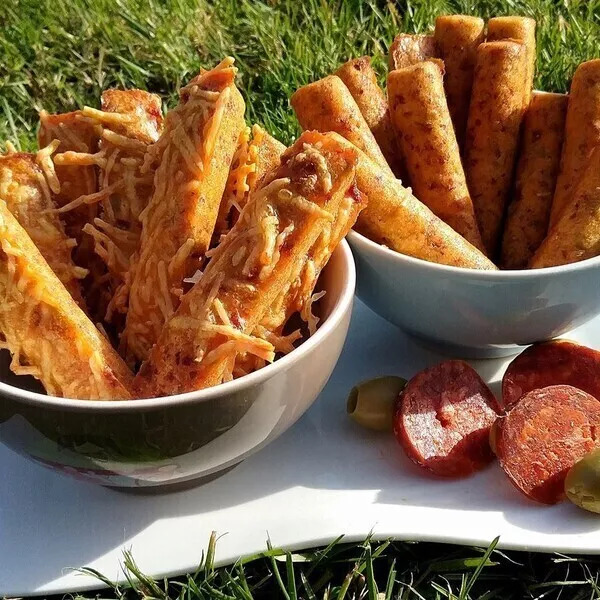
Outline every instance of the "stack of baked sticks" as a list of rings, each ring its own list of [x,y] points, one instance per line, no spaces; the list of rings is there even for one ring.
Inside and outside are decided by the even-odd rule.
[[[402,180],[402,189],[397,184],[385,194],[369,194],[369,206],[358,218],[357,230],[373,240],[402,253],[435,262],[462,267],[518,269],[552,266],[578,261],[600,254],[600,174],[600,97],[600,59],[582,63],[575,72],[569,95],[533,91],[536,54],[535,20],[523,17],[495,17],[486,23],[480,18],[462,15],[438,16],[433,33],[424,35],[399,34],[390,45],[386,95],[379,86],[368,56],[348,61],[329,77],[300,88],[290,99],[303,129],[334,130],[360,148],[372,160],[379,184],[393,175]]]
[[[356,186],[359,151],[335,134],[305,133],[289,150],[259,127],[247,128],[244,119],[245,104],[236,86],[233,59],[226,59],[212,70],[203,71],[181,90],[179,104],[162,119],[160,98],[140,90],[108,90],[102,95],[100,111],[87,107],[73,113],[50,115],[42,112],[39,138],[41,149],[35,154],[18,153],[9,145],[0,162],[0,344],[12,353],[12,370],[39,378],[49,394],[71,398],[112,400],[177,394],[213,386],[249,372],[293,349],[300,332],[286,329],[292,315],[299,313],[311,334],[319,323],[312,306],[323,294],[314,290],[320,273],[340,240],[346,235],[366,201]]]

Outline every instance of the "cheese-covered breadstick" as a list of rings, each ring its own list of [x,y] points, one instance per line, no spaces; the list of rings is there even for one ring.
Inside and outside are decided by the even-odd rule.
[[[487,25],[488,30],[487,35],[487,41],[512,40],[522,43],[526,47],[527,62],[526,79],[527,87],[524,101],[526,107],[529,103],[533,87],[533,82],[535,74],[536,52],[536,21],[530,17],[507,16],[489,18]]]
[[[184,297],[179,308],[166,325],[147,362],[143,364],[135,382],[138,395],[153,396],[180,393],[211,386],[231,378],[236,355],[249,352],[269,361],[274,358],[274,347],[269,342],[251,335],[267,310],[286,288],[299,277],[308,254],[325,228],[333,221],[333,214],[345,203],[356,202],[353,187],[358,150],[350,145],[343,150],[332,134],[318,134],[313,143],[303,136],[285,156],[280,167],[270,181],[251,196],[238,221],[217,248],[200,280]]]
[[[236,221],[252,192],[259,187],[264,177],[279,165],[281,155],[285,149],[284,145],[270,135],[260,126],[255,124],[252,128],[246,127],[241,134],[237,149],[232,161],[224,193],[220,203],[218,219],[215,228],[215,234],[219,236],[225,234]]]
[[[551,227],[548,235],[544,240],[534,255],[529,266],[533,268],[548,267],[572,263],[600,255],[600,145],[592,153],[588,160],[587,165],[577,185],[572,199],[564,209],[557,223]]]
[[[497,251],[509,192],[511,187],[519,138],[520,127],[524,110],[524,100],[528,87],[526,76],[527,70],[527,53],[524,45],[511,41],[498,41],[480,44],[477,49],[477,59],[468,118],[464,157],[464,163],[467,180],[484,245],[489,257],[494,257]]]
[[[69,151],[92,154],[97,151],[99,137],[93,121],[85,117],[81,111],[77,111],[60,114],[51,114],[41,110],[38,137],[39,148],[43,148],[56,139],[60,142],[57,152],[62,153]],[[56,175],[60,184],[60,191],[52,196],[57,206],[61,207],[80,197],[94,193],[97,189],[97,180],[95,166],[90,164],[68,167],[59,165],[55,167]],[[97,205],[85,205],[62,215],[67,235],[76,239],[79,245],[83,237],[82,230],[85,224],[93,220],[97,213]]]
[[[440,56],[444,63],[445,71],[444,81],[448,106],[456,134],[459,148],[463,148],[476,56],[476,49],[484,39],[484,22],[482,18],[466,15],[443,15],[436,18],[434,36]]]
[[[573,77],[570,89],[560,167],[551,211],[550,228],[558,221],[563,210],[572,200],[575,189],[587,165],[590,154],[595,147],[600,144],[600,58],[582,63],[578,66]]]
[[[77,305],[48,265],[28,235],[8,209],[4,200],[0,200],[0,347],[7,348],[12,354],[11,368],[17,375],[32,375],[40,380],[50,395],[70,398],[100,400],[129,399],[132,374],[108,342]]]
[[[183,292],[184,279],[191,277],[200,266],[200,261],[209,247],[231,162],[244,126],[244,102],[234,83],[236,70],[233,66],[233,59],[226,59],[213,70],[202,72],[181,90],[179,105],[167,115],[164,132],[152,150],[158,164],[154,179],[154,192],[151,200],[141,217],[143,227],[139,257],[134,264],[126,324],[122,341],[128,357],[134,361],[144,360],[160,334],[164,324],[176,310]]]
[[[359,58],[350,60],[342,65],[335,73],[344,83],[352,95],[383,154],[395,175],[406,183],[406,172],[403,162],[400,148],[397,142],[391,123],[387,100],[383,91],[378,85],[376,75],[371,65],[371,59],[367,55]]]
[[[100,139],[98,151],[92,154],[81,149],[68,149],[55,157],[56,167],[73,178],[83,169],[98,170],[98,189],[75,198],[61,209],[61,216],[66,219],[88,208],[98,212],[83,228],[85,235],[76,255],[91,242],[100,261],[88,260],[90,274],[84,282],[84,290],[90,313],[97,320],[111,322],[117,333],[123,328],[128,296],[127,278],[132,256],[138,249],[141,232],[140,215],[150,199],[153,187],[153,172],[145,164],[145,156],[150,145],[156,142],[162,129],[161,99],[157,96],[141,90],[127,90],[109,89],[102,94],[100,111],[86,106],[82,112],[85,121],[92,124]]]
[[[79,280],[83,279],[87,273],[85,269],[75,266],[70,253],[77,242],[66,235],[63,225],[55,211],[55,205],[52,200],[51,193],[59,193],[60,185],[54,171],[51,155],[56,149],[58,142],[54,142],[36,154],[12,153],[0,156],[0,197],[31,238],[52,269],[78,304],[83,305]]]
[[[413,34],[400,33],[395,38],[390,47],[388,59],[390,71],[407,67],[426,60],[439,57],[439,53],[436,41],[433,35]]]
[[[431,61],[424,61],[409,67],[393,71],[388,76],[388,93],[393,125],[402,147],[408,170],[412,187],[417,198],[427,206],[439,217],[479,249],[484,249],[460,158],[460,153],[445,96],[442,72],[439,65]]]
[[[304,86],[297,90],[290,98],[290,102],[303,129],[337,133],[351,142],[368,155],[388,174],[394,175],[352,95],[339,77],[335,76],[329,76],[316,82]]]
[[[523,121],[522,136],[513,198],[510,205],[504,230],[502,244],[501,267],[507,269],[524,269],[548,231],[550,212],[559,166],[567,106],[567,95],[534,91]]]

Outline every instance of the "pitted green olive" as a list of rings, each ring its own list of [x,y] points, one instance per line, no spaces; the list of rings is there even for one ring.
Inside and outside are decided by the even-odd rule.
[[[364,381],[351,389],[347,401],[347,412],[354,421],[366,428],[379,431],[393,431],[393,419],[396,401],[400,393],[406,385],[406,380],[400,377],[392,376],[385,376]]]
[[[588,511],[600,513],[600,448],[589,453],[574,465],[569,471],[565,480],[565,491],[568,498],[576,505]]]

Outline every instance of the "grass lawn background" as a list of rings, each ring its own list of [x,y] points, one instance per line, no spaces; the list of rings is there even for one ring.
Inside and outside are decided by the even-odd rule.
[[[384,80],[387,49],[397,31],[422,32],[432,27],[436,14],[465,13],[486,16],[517,14],[533,16],[538,22],[538,69],[535,87],[550,91],[566,91],[575,66],[584,60],[600,56],[600,0],[401,0],[396,3],[381,1],[272,0],[268,2],[237,0],[0,0],[0,143],[9,139],[25,150],[34,148],[39,109],[62,112],[86,105],[97,106],[101,90],[113,86],[140,87],[163,95],[165,108],[174,104],[178,87],[203,66],[213,65],[225,55],[233,55],[240,69],[239,84],[248,104],[247,118],[261,124],[287,144],[299,133],[287,99],[297,87],[327,74],[348,58],[369,53]],[[287,555],[276,550],[229,568],[212,569],[212,543],[202,568],[190,576],[158,584],[138,573],[131,557],[126,557],[127,572],[140,578],[137,583],[102,593],[99,597],[221,599],[283,598],[287,599],[398,598],[600,598],[597,558],[496,551],[437,544],[394,542],[353,545],[341,544],[300,555]],[[198,539],[198,553],[209,542]]]

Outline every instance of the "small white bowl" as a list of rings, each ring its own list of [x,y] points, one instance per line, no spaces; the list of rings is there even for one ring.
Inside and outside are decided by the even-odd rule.
[[[209,389],[163,398],[108,402],[60,399],[31,390],[40,388],[35,379],[13,376],[8,369],[10,358],[7,352],[0,353],[0,441],[15,451],[47,467],[83,480],[119,488],[151,490],[177,487],[214,478],[265,446],[294,424],[314,401],[328,380],[337,362],[346,337],[351,316],[356,277],[352,254],[345,240],[333,254],[320,279],[320,287],[328,292],[320,302],[322,321],[316,333],[289,354],[251,374]]]
[[[380,245],[353,231],[347,236],[355,257],[358,275],[357,294],[372,310],[409,333],[435,346],[437,350],[457,357],[472,358],[489,358],[514,354],[525,345],[559,336],[585,323],[600,313],[600,257],[568,265],[534,270],[486,271],[446,266],[403,255]]]

